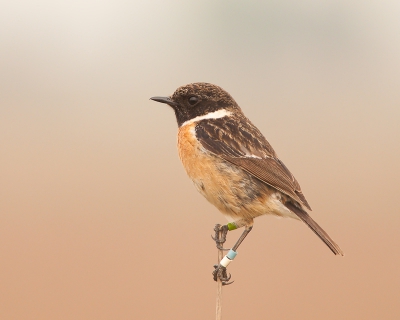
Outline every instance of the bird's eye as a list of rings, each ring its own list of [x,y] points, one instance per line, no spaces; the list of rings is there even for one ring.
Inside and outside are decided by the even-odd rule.
[[[190,105],[192,105],[192,106],[196,104],[198,102],[198,98],[195,96],[191,96],[188,100]]]

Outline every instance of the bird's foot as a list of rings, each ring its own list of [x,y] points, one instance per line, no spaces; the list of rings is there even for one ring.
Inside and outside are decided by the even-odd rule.
[[[221,280],[223,286],[224,285],[228,285],[234,282],[234,281],[229,282],[230,278],[231,280],[231,274],[229,274],[228,276],[226,267],[223,266],[219,264],[220,265],[214,265],[215,270],[212,272],[214,281],[218,281],[218,279]]]
[[[215,233],[215,237],[211,236],[212,238],[216,243],[216,247],[220,250],[230,250],[228,249],[224,249],[223,246],[223,245],[226,241],[226,236],[228,232],[228,227],[229,226],[225,225],[216,224],[214,228]]]

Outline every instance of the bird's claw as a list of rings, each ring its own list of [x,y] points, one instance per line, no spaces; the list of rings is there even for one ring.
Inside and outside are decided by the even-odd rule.
[[[218,279],[221,280],[223,286],[224,285],[229,285],[233,283],[234,281],[229,282],[229,281],[231,278],[231,274],[228,275],[227,273],[227,269],[221,265],[214,265],[215,270],[214,270],[212,274],[213,274],[214,281],[218,281]]]
[[[227,225],[224,225],[216,224],[214,228],[215,234],[214,238],[212,235],[211,237],[216,243],[216,247],[220,250],[230,250],[228,249],[224,249],[223,246],[223,245],[226,241],[226,237],[228,230],[228,229]],[[221,230],[222,232],[221,237],[220,234]]]
[[[231,249],[223,249],[223,245],[226,241],[226,236],[228,231],[228,227],[229,226],[225,225],[216,224],[214,228],[215,233],[215,237],[211,236],[212,238],[216,243],[216,247],[220,250],[229,250]],[[232,283],[233,283],[233,281],[229,282],[231,278],[231,274],[228,275],[226,267],[225,267],[220,264],[216,264],[218,265],[214,265],[213,277],[214,281],[216,281],[220,280],[222,283],[222,285],[228,285]]]

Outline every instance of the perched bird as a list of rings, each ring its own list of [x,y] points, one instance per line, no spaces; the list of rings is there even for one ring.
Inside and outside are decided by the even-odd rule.
[[[151,97],[152,100],[167,104],[174,110],[179,129],[178,134],[178,149],[180,158],[185,169],[198,191],[226,217],[230,223],[215,229],[217,235],[219,230],[223,230],[223,236],[215,239],[218,248],[225,241],[228,230],[245,227],[244,231],[232,249],[233,253],[253,228],[253,219],[259,216],[269,214],[277,216],[294,218],[303,221],[330,249],[335,255],[343,255],[342,250],[329,236],[309,215],[303,207],[312,210],[301,190],[299,183],[280,159],[266,139],[244,114],[234,99],[223,89],[215,85],[207,83],[193,83],[178,88],[171,97]],[[226,263],[221,262],[214,272],[214,279],[220,278],[226,285]]]

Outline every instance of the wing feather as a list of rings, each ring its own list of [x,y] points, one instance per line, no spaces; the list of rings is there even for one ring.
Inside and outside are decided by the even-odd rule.
[[[199,121],[196,126],[196,136],[204,148],[219,157],[229,162],[238,166],[260,180],[294,199],[311,210],[309,205],[302,192],[299,184],[295,178],[288,169],[278,157],[272,147],[258,129],[243,115],[232,117],[227,117],[215,119],[210,119]]]

